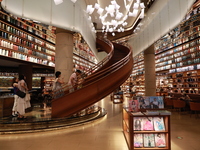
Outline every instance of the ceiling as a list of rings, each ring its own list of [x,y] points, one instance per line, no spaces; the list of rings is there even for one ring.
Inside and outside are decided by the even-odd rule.
[[[108,39],[112,40],[116,40],[122,38],[126,39],[126,40],[133,35],[133,32],[141,20],[142,19],[138,19],[138,15],[135,17],[128,17],[127,21],[126,19],[127,24],[128,25],[124,26],[124,32],[117,32],[117,29],[114,31],[115,35],[114,37],[111,32],[108,32],[107,37]],[[12,58],[6,58],[2,56],[0,56],[0,68],[1,66],[10,67],[17,67],[24,64],[24,61],[15,59],[15,61],[14,62]],[[91,14],[92,21],[95,25],[96,23],[95,28],[97,32],[97,36],[103,36],[105,32],[103,34],[102,31],[102,23],[100,18],[99,20],[99,13],[98,15],[97,11],[94,11],[92,15]],[[125,2],[126,4],[130,4],[130,11],[134,10],[133,9],[133,4],[138,0],[115,0],[118,5],[120,6],[119,11],[125,15],[129,14],[128,13],[125,7]],[[113,0],[85,0],[87,5],[91,5],[94,7],[96,2],[97,3],[101,6],[100,7],[104,8],[109,6]],[[143,2],[145,6],[145,13],[146,13],[155,0],[142,0],[140,1],[141,3]],[[30,62],[30,64],[33,64],[33,67],[36,68],[47,68],[52,69],[53,67],[46,66],[38,64],[34,64]],[[109,14],[108,17],[107,16],[106,21],[112,20],[113,16],[112,18]]]
[[[116,40],[120,38],[129,37],[133,34],[134,30],[140,22],[142,20],[140,17],[141,11],[140,7],[139,7],[137,16],[128,16],[128,18],[124,21],[123,20],[125,15],[128,15],[129,13],[126,8],[125,6],[130,5],[130,12],[133,12],[134,9],[133,8],[134,3],[138,2],[138,0],[115,0],[118,5],[120,6],[119,11],[121,13],[124,15],[120,20],[116,20],[119,21],[128,22],[126,26],[120,25],[118,25],[117,29],[112,32],[107,32],[107,38],[111,40]],[[93,13],[91,15],[92,21],[94,24],[95,28],[97,32],[97,36],[102,36],[106,33],[101,31],[103,26],[102,21],[99,17],[101,16],[97,13],[97,9],[95,9]],[[105,8],[110,6],[113,0],[85,0],[87,5],[91,5],[94,7],[95,7],[95,3],[99,4],[101,8],[105,9],[104,10],[104,12],[100,15],[102,16],[106,14],[106,12]],[[139,0],[139,2],[144,4],[145,8],[144,10],[145,14],[151,6],[155,0]],[[111,22],[111,20],[115,19],[116,21],[115,17],[117,14],[116,12],[114,18],[113,16],[112,18],[110,14],[108,14],[104,22]],[[121,26],[122,27],[124,28],[124,32],[118,32],[118,30]],[[114,32],[114,36],[112,35]]]

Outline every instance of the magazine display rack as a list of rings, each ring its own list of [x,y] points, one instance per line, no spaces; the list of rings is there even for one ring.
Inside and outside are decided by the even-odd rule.
[[[127,144],[128,144],[129,150],[135,150],[139,149],[146,150],[158,150],[156,149],[163,150],[171,150],[171,146],[170,127],[170,116],[171,115],[162,113],[155,115],[147,115],[147,113],[145,113],[137,112],[133,113],[128,110],[129,109],[123,108],[123,112],[122,121],[123,131]]]

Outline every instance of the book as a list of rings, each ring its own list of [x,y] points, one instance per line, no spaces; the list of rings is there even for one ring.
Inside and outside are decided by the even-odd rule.
[[[163,97],[161,96],[148,96],[149,98],[150,104],[150,108],[155,109],[165,108],[164,107]]]
[[[145,109],[150,108],[150,102],[148,98],[149,97],[142,96],[141,96],[137,97],[137,98],[139,106],[139,109]]]
[[[151,117],[143,117],[142,120],[142,124],[143,130],[146,130],[150,131],[154,130],[153,123],[153,118]]]
[[[164,105],[163,96],[141,96],[137,97],[137,98],[139,106],[139,109],[157,109],[164,108]]]
[[[144,134],[144,147],[155,147],[155,139],[154,134]]]
[[[154,127],[155,131],[165,131],[165,127],[163,117],[153,117]]]
[[[143,135],[141,134],[134,134],[134,147],[143,147]]]
[[[129,111],[136,112],[138,112],[138,101],[136,100],[131,100],[133,99],[129,100],[129,104],[128,108],[129,106]]]
[[[133,129],[137,131],[141,131],[143,129],[142,122],[142,118],[140,117],[134,117],[133,128]]]
[[[155,134],[155,143],[156,147],[166,147],[166,145],[165,134],[161,133],[157,133],[159,134]]]

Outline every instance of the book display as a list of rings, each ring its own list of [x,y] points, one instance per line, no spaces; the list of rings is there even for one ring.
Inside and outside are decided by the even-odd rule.
[[[164,95],[173,94],[182,94],[184,93],[196,95],[199,94],[199,87],[200,89],[199,83],[200,65],[199,66],[200,60],[200,22],[199,24],[200,16],[199,5],[194,4],[193,8],[185,17],[183,21],[179,25],[164,36],[155,43],[155,60],[156,64],[157,84],[157,92],[161,95],[166,94]]]
[[[35,63],[54,67],[55,65],[55,36],[54,31],[51,26],[47,28],[35,22],[28,20],[23,19],[13,16],[10,15],[2,11],[0,11],[0,19],[1,17],[0,26],[0,55],[11,58],[18,59]],[[50,28],[51,30],[48,29]]]
[[[133,82],[134,88],[135,86],[135,91],[134,91],[137,96],[142,95],[146,94],[145,93],[144,80],[144,72],[145,74],[144,65],[144,54],[142,51],[141,53],[134,57],[134,62],[132,74]]]
[[[122,124],[123,128],[123,132],[127,143],[130,150],[142,149],[143,150],[154,150],[158,149],[165,150],[171,150],[171,146],[170,127],[170,112],[163,110],[158,110],[158,111],[155,115],[149,114],[146,112],[130,112],[127,108],[123,108]]]
[[[74,47],[73,48],[73,61],[75,69],[80,69],[78,70],[86,71],[90,69],[90,68],[96,64],[97,64],[97,61],[92,51],[89,47],[88,45],[83,38],[80,33],[75,33],[73,36]]]

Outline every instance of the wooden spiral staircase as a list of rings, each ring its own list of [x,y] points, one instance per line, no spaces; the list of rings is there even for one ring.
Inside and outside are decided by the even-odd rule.
[[[115,90],[124,82],[125,82],[132,72],[133,62],[132,54],[131,50],[127,47],[114,43],[104,40],[97,39],[97,49],[100,51],[104,51],[109,54],[107,57],[90,70],[87,74],[88,75],[85,79],[80,88],[76,88],[78,89],[73,92],[69,93],[69,88],[67,85],[63,87],[62,92],[64,91],[64,96],[52,100],[52,117],[55,118],[62,117],[66,117],[78,112],[88,107],[97,102],[108,95]]]

